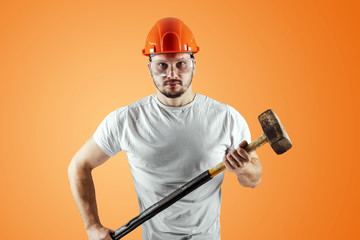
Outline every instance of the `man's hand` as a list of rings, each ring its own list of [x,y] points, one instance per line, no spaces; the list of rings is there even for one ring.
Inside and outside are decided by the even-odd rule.
[[[238,149],[232,151],[225,156],[224,157],[223,161],[228,171],[232,172],[236,172],[245,167],[248,165],[251,158],[249,152],[248,154],[244,148],[248,145],[247,141],[243,140],[240,144]]]
[[[91,240],[112,240],[111,236],[110,238],[110,233],[114,231],[113,230],[106,228],[100,225],[101,226],[93,226],[88,229],[87,228],[88,239]]]
[[[233,172],[237,175],[239,183],[245,187],[256,187],[260,183],[261,179],[262,171],[262,167],[256,153],[254,152],[250,154],[244,149],[248,145],[247,141],[242,141],[239,145],[238,149],[232,151],[224,156],[223,162],[226,168],[229,172]]]

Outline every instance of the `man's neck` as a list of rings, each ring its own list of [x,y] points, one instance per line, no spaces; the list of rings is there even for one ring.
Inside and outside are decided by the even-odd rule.
[[[190,90],[192,89],[188,89],[183,95],[177,98],[168,98],[158,91],[157,93],[157,97],[160,102],[167,106],[174,107],[180,107],[188,104],[193,101],[195,97],[195,93]]]

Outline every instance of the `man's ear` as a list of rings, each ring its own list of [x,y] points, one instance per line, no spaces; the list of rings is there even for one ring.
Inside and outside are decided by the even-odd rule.
[[[195,74],[196,68],[196,59],[193,60],[194,66],[193,74]]]
[[[150,62],[148,62],[147,65],[150,73],[150,77],[153,78],[152,73],[150,67]]]

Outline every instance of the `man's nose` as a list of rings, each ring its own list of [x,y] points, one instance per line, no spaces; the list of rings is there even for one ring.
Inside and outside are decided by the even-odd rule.
[[[178,77],[177,70],[176,72],[175,68],[172,67],[172,69],[171,67],[167,77],[173,79],[177,79]]]

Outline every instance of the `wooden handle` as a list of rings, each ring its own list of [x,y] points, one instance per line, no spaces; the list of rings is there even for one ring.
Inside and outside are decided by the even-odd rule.
[[[258,138],[246,146],[245,149],[248,153],[250,153],[254,151],[261,146],[267,142],[268,142],[267,137],[266,139],[265,133]],[[225,165],[221,162],[211,169],[209,169],[209,172],[212,178],[213,177],[215,176],[226,169]]]

